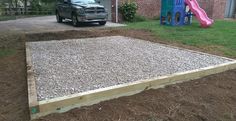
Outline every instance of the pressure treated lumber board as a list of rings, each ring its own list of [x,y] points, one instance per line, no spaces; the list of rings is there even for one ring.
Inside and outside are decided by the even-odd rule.
[[[37,100],[37,96],[36,87],[34,75],[32,63],[30,51],[30,49],[29,47],[26,42],[26,56],[27,72],[27,77],[28,93],[28,100],[29,106],[30,116],[32,116],[34,114],[39,112],[39,102]]]
[[[31,71],[27,71],[28,73],[29,97],[29,103],[31,119],[33,119],[53,113],[58,113],[65,112],[71,109],[83,106],[87,106],[95,104],[104,101],[124,96],[128,96],[136,94],[149,89],[156,89],[165,87],[165,86],[188,81],[204,77],[210,75],[222,72],[233,69],[236,69],[236,61],[232,61],[232,62],[222,64],[194,70],[190,71],[182,72],[169,75],[165,76],[161,76],[156,78],[146,80],[142,80],[130,83],[123,84],[109,87],[90,91],[61,97],[56,98],[42,101],[37,101],[35,86],[35,80],[33,79],[29,79],[34,77],[31,77],[32,73]],[[29,50],[27,50],[26,53],[29,54]],[[31,60],[27,59],[27,62]],[[28,69],[31,70],[32,68]],[[31,63],[26,63],[29,64]],[[26,66],[29,67],[31,66]]]

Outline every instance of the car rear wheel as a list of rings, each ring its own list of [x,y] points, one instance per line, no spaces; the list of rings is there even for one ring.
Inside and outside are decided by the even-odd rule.
[[[76,13],[75,15],[74,13],[72,16],[72,22],[73,26],[77,27],[79,23],[77,17]]]
[[[63,19],[59,14],[60,13],[56,12],[56,18],[58,23],[62,23]]]
[[[101,25],[105,25],[106,23],[106,21],[100,21],[99,24]]]

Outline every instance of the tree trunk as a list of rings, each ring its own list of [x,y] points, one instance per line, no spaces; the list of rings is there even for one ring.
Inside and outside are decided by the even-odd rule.
[[[24,12],[26,16],[27,13],[27,0],[24,0]]]
[[[18,0],[15,0],[15,15],[18,15]]]
[[[14,8],[13,1],[11,0],[9,0],[9,12],[11,16],[14,12],[14,10],[12,13],[12,11]]]

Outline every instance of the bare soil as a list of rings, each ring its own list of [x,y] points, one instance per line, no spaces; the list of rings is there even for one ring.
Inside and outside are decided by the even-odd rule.
[[[226,72],[209,76],[201,79],[195,80],[185,83],[169,86],[165,88],[156,90],[149,90],[132,96],[120,98],[99,103],[95,105],[72,110],[62,114],[52,114],[34,121],[236,121],[236,70],[232,70]],[[79,38],[106,36],[117,35],[128,36],[155,42],[173,45],[195,50],[202,50],[199,48],[183,45],[179,43],[172,43],[165,41],[158,40],[158,37],[152,35],[149,31],[137,30],[113,29],[103,29],[104,30],[68,31],[47,33],[31,34],[20,34],[12,33],[7,35],[5,34],[0,36],[0,50],[5,49],[11,49],[15,51],[13,54],[0,58],[0,86],[1,84],[0,93],[0,121],[25,121],[29,120],[27,88],[25,54],[24,41],[32,41],[55,40]],[[213,51],[206,51],[210,53],[221,55],[223,54]]]

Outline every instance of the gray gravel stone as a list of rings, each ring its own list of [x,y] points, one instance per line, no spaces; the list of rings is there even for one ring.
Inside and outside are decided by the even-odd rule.
[[[190,51],[178,48],[174,48],[159,44],[132,38],[117,36],[105,37],[96,38],[78,39],[58,41],[29,42],[31,53],[32,61],[36,79],[36,84],[38,99],[39,101],[68,95],[87,91],[102,88],[139,80],[153,78],[159,76],[197,69],[220,64],[232,61],[232,60],[212,55]]]

